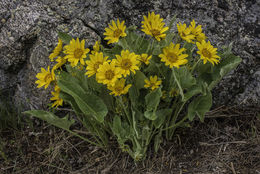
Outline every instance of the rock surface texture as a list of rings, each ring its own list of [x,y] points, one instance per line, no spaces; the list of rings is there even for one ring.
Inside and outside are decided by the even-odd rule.
[[[200,1],[192,0],[95,0],[13,0],[0,0],[0,83],[1,101],[6,100],[6,96],[11,96],[16,106],[21,106],[25,109],[46,108],[46,103],[49,103],[50,92],[41,89],[37,89],[35,83],[36,78],[35,75],[40,71],[40,67],[46,68],[50,63],[48,57],[57,42],[57,31],[63,31],[67,32],[74,37],[84,38],[90,47],[98,38],[103,36],[104,29],[111,20],[118,18],[125,21],[128,26],[134,24],[140,27],[144,15],[151,11],[158,13],[164,18],[166,23],[170,22],[171,17],[178,13],[177,21],[189,23],[193,19],[203,26],[204,31],[212,43],[216,46],[227,45],[233,41],[233,50],[234,54],[240,56],[243,60],[236,70],[227,75],[215,89],[213,93],[214,99],[214,106],[229,105],[240,105],[245,107],[250,105],[257,106],[260,104],[260,15],[260,0],[202,0]]]

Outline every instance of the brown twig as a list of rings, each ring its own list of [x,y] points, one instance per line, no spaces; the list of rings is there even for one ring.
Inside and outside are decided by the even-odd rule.
[[[233,174],[236,174],[236,172],[234,168],[233,162],[231,162],[231,169]]]

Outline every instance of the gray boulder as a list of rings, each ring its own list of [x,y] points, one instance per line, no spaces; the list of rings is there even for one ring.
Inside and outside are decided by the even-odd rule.
[[[63,31],[67,32],[74,37],[78,37],[85,40],[89,46],[94,44],[95,40],[103,36],[104,29],[111,20],[118,18],[126,21],[126,25],[136,25],[140,28],[143,15],[146,15],[150,10],[159,13],[168,24],[172,16],[178,13],[177,20],[188,23],[193,19],[203,26],[204,31],[212,43],[216,46],[227,45],[233,41],[233,51],[235,55],[240,56],[243,60],[237,69],[228,74],[214,90],[213,95],[214,99],[214,107],[225,105],[258,106],[260,102],[260,68],[259,59],[260,53],[259,49],[260,43],[260,21],[259,17],[260,9],[260,0],[203,0],[199,1],[187,0],[178,0],[174,1],[164,0],[144,0],[140,1],[136,0],[77,0],[16,0],[12,1],[8,0],[0,0],[0,96],[1,102],[5,101],[7,96],[11,96],[13,103],[18,107],[22,106],[23,110],[39,108],[46,109],[48,102],[49,104],[50,91],[36,88],[35,79],[35,75],[40,71],[40,67],[46,68],[50,63],[48,56],[57,43],[57,31]]]

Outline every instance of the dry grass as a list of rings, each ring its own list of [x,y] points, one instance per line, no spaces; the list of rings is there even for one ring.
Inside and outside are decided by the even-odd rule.
[[[197,121],[193,122],[192,128],[179,129],[176,133],[174,141],[170,142],[164,142],[157,155],[153,154],[152,147],[148,152],[147,160],[136,164],[133,161],[127,154],[121,152],[117,147],[116,141],[111,143],[111,149],[106,152],[91,145],[75,137],[73,137],[61,130],[48,125],[38,120],[34,120],[33,127],[26,126],[19,130],[3,130],[0,135],[0,152],[2,151],[4,155],[0,156],[0,173],[18,173],[52,173],[59,174],[68,173],[72,174],[85,173],[99,173],[103,174],[110,173],[144,173],[148,174],[161,173],[171,173],[175,174],[194,173],[201,174],[220,173],[236,174],[253,173],[260,174],[260,118],[257,118],[257,114],[260,113],[260,108],[254,108],[240,109],[237,107],[228,108],[222,107],[214,110],[208,113],[204,123]]]

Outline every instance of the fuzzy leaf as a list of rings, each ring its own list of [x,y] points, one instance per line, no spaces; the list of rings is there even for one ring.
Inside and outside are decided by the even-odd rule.
[[[145,111],[144,114],[145,117],[150,120],[156,120],[157,118],[157,116],[155,112],[153,111]]]
[[[176,76],[179,81],[182,88],[183,89],[187,89],[196,84],[196,80],[195,79],[187,68],[188,67],[182,66],[184,67],[181,67],[174,72],[176,72]]]
[[[156,126],[154,127],[158,129],[164,122],[166,117],[170,116],[172,112],[172,109],[160,109],[162,110],[157,110],[156,112],[157,118],[154,122],[153,120],[153,125]]]
[[[188,119],[192,121],[194,119],[195,115],[199,115],[198,116],[203,123],[204,119],[205,113],[209,111],[212,105],[212,96],[210,91],[208,90],[207,89],[207,94],[203,96],[199,96],[196,98],[189,104],[188,109]]]
[[[157,154],[159,148],[162,141],[162,128],[159,133],[154,137],[154,149]]]
[[[154,109],[158,107],[160,100],[161,95],[162,97],[162,93],[160,88],[159,88],[155,90],[145,96],[146,108],[147,111],[155,110]]]
[[[58,36],[62,41],[63,43],[68,44],[71,42],[69,41],[73,39],[72,38],[69,34],[62,32],[58,32]]]
[[[143,81],[147,78],[146,77],[141,71],[137,71],[135,75],[134,81],[135,80],[136,87],[138,90],[142,88],[144,88],[145,82]]]
[[[74,125],[75,120],[70,120],[68,119],[68,115],[62,118],[60,118],[54,114],[50,112],[39,110],[33,110],[29,111],[26,111],[22,113],[28,114],[32,116],[36,117],[48,122],[48,123],[60,128],[64,129],[65,130],[69,130],[70,127],[73,123]]]
[[[206,64],[207,68],[204,69],[204,72],[201,72],[198,78],[198,80],[205,82],[208,84],[210,90],[213,89],[216,84],[228,73],[232,70],[236,68],[241,61],[242,59],[239,57],[231,53],[230,54],[222,53],[223,56],[221,60],[220,59],[220,63],[211,68],[209,68],[210,66]]]
[[[80,109],[84,114],[93,116],[96,120],[102,123],[104,121],[104,117],[107,115],[108,111],[106,106],[102,100],[102,99],[97,96],[93,94],[87,94],[81,87],[78,83],[72,83],[73,79],[72,75],[71,77],[68,73],[62,73],[63,75],[58,80],[58,85],[61,89],[63,92],[67,93],[73,97],[77,104]],[[70,77],[70,80],[64,80]]]

